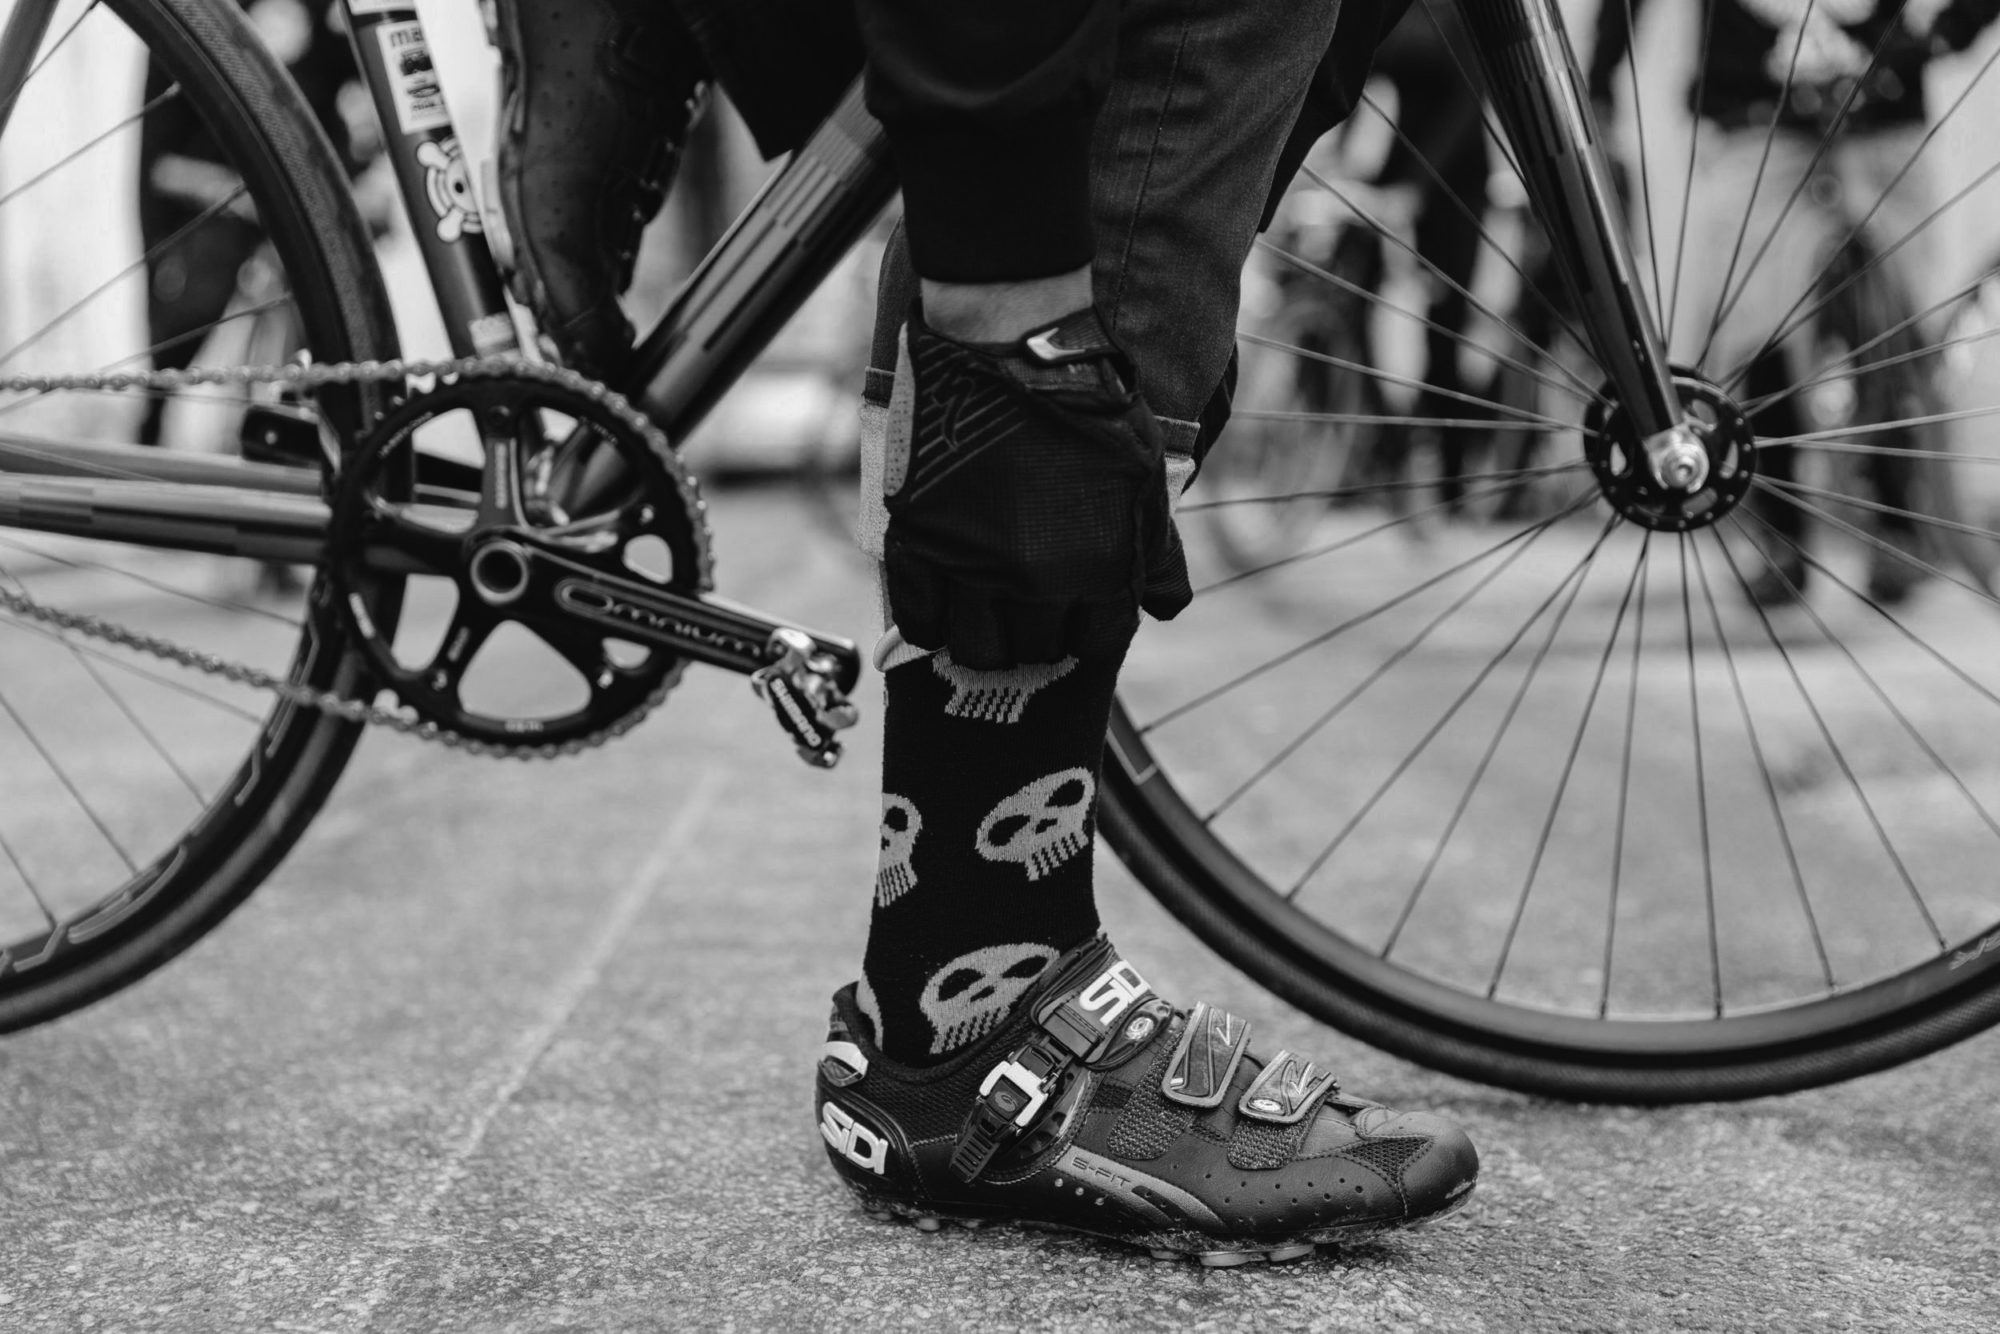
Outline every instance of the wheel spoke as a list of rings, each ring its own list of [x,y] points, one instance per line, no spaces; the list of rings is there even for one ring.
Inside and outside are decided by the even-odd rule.
[[[1928,230],[1938,220],[2000,173],[2000,160],[1996,160],[1967,185],[1941,203],[1896,241],[1869,254],[1864,262],[1855,267],[1855,271],[1827,290],[1816,295],[1808,289],[1760,346],[1741,366],[1735,368],[1720,382],[1725,390],[1732,389],[1743,380],[1758,359],[1780,346],[1793,332],[1805,327],[1824,310],[1865,277],[1873,273],[1915,238]]]
[[[0,208],[5,205],[101,144],[108,141],[122,131],[140,123],[144,117],[180,96],[180,89],[175,85],[145,104],[133,115],[116,123],[19,184],[0,194]]]
[[[1673,268],[1672,290],[1669,297],[1664,331],[1669,340],[1676,328],[1689,222],[1693,212],[1692,203],[1703,117],[1692,115],[1686,171],[1677,230]],[[1692,107],[1706,106],[1706,79],[1708,62],[1704,55],[1710,48],[1713,19],[1717,0],[1705,0],[1699,41],[1697,47],[1696,72]],[[1627,44],[1635,51],[1636,34],[1628,13]]]
[[[1644,124],[1643,105],[1636,62],[1627,61],[1627,66],[1638,152],[1641,198],[1653,285],[1653,308],[1656,313],[1665,299],[1660,265],[1647,141]],[[1627,34],[1633,32],[1636,27],[1634,0],[1621,0]],[[1605,127],[1599,126],[1600,137]]]
[[[1500,364],[1529,376],[1549,388],[1587,405],[1602,397],[1560,362],[1552,362],[1570,379],[1568,383],[1515,358],[1493,350],[1481,341],[1425,315],[1390,301],[1379,293],[1316,264],[1261,237],[1255,243],[1257,248],[1348,295],[1367,301],[1376,308],[1401,317],[1462,346],[1471,348]]]
[[[1719,608],[1710,585],[1698,543],[1694,548],[1695,567],[1702,586],[1714,630],[1725,661],[1740,716],[1787,863],[1793,887],[1805,919],[1828,995],[1836,990],[1836,979],[1817,915],[1808,892],[1789,822],[1785,818],[1776,780],[1751,711],[1733,649],[1724,628]],[[1737,572],[1742,596],[1754,606],[1756,600],[1747,581]],[[1772,632],[1767,618],[1764,622],[1767,633]]]
[[[1549,842],[1595,709],[1604,679],[1645,563],[1645,550],[1643,544],[1641,554],[1635,561],[1597,667],[1534,850],[1526,877],[1501,944],[1499,956],[1485,993],[1489,1001],[1497,994],[1543,863]],[[1576,587],[1581,590],[1584,580],[1580,579]]]
[[[133,260],[5,352],[0,354],[0,367],[4,365],[84,309],[105,292],[141,268],[148,262],[197,230],[247,196],[247,186],[238,186],[235,190]]]
[[[1841,747],[1833,735],[1817,703],[1806,686],[1791,653],[1769,622],[1768,613],[1752,598],[1752,604],[1765,625],[1769,637],[1828,750],[1862,808],[1871,829],[1941,951],[1949,946],[1924,898]],[[1783,583],[1795,601],[1804,602],[1795,584],[1776,557],[1732,516],[1731,520],[1775,576]],[[1742,584],[1749,586],[1733,554],[1725,544],[1721,551]],[[1766,529],[1783,538],[1762,519],[1758,519]]]
[[[1932,563],[1846,521],[1822,507],[1777,487],[1768,478],[1753,478],[1753,485],[1765,494],[1777,498],[1865,543],[1874,550],[1893,557],[1926,575],[1955,585],[1991,604],[2000,605],[2000,601],[1991,590],[1972,584]]]
[[[1141,735],[1157,730],[1236,689],[1370,621],[1475,564],[1493,556],[1586,507],[1597,498],[1594,490],[1587,490],[1557,513],[1525,528],[1403,591],[1390,599],[1327,630],[1157,716],[1140,728]]]
[[[1521,624],[1502,648],[1490,657],[1481,669],[1328,844],[1324,846],[1287,893],[1288,898],[1295,897],[1302,887],[1335,853],[1407,772],[1528,634],[1533,627],[1572,583],[1586,570],[1595,551],[1594,546],[1591,552],[1575,563]],[[1527,550],[1525,543],[1516,553]]]
[[[1776,140],[1780,117],[1774,112],[1767,127],[1757,169],[1750,189],[1743,202],[1743,213],[1718,292],[1717,306],[1710,319],[1708,329],[1695,359],[1697,365],[1705,362],[1725,318],[1734,301],[1730,300],[1733,282],[1750,223]],[[1816,8],[1817,0],[1807,0],[1792,47],[1785,75],[1774,105],[1780,109],[1789,103],[1806,32]]]
[[[254,725],[265,722],[263,717],[232,702],[196,689],[179,680],[81,642],[65,640],[49,627],[0,609],[0,622],[15,630],[38,636],[51,642],[72,645],[77,650],[104,664]]]
[[[1238,331],[1239,341],[1315,362],[1372,379],[1486,409],[1519,420],[1555,430],[1583,430],[1579,425],[1486,398],[1464,391],[1452,390],[1412,377],[1386,371],[1368,364],[1301,347],[1247,331]]]
[[[1361,532],[1314,549],[1285,556],[1220,578],[1195,590],[1197,595],[1205,595],[1275,569],[1315,560],[1350,547],[1386,531],[1407,525],[1427,516],[1511,489],[1515,482],[1503,480],[1469,490],[1455,499],[1448,498],[1396,516]],[[1560,465],[1559,471],[1578,471],[1584,464]],[[1583,503],[1587,503],[1591,493],[1585,492]],[[1565,514],[1581,506],[1573,505]]]
[[[24,77],[21,86],[13,96],[0,103],[0,117],[10,117],[20,96],[34,79],[63,48],[91,15],[98,10],[99,0],[90,1],[54,42],[50,43]]]
[[[124,694],[113,686],[84,651],[81,645],[66,632],[52,629],[54,636],[69,652],[84,673],[123,716],[154,753],[180,782],[194,800],[198,808],[206,803],[206,798],[194,780],[166,748],[154,730],[145,723]],[[28,591],[26,585],[4,562],[0,562],[0,578],[25,595]]]
[[[1296,491],[1282,494],[1219,498],[1205,501],[1183,501],[1176,510],[1179,515],[1248,505],[1286,504],[1305,499],[1333,500],[1354,498],[1390,493],[1435,489],[1438,483],[1433,479],[1398,479],[1345,487]],[[1571,463],[1464,475],[1459,479],[1464,482],[1514,483],[1575,472],[1585,464]]]
[[[1843,657],[1878,701],[1937,770],[1948,779],[1991,833],[2000,841],[2000,824],[1958,773],[1888,693],[1843,639],[1838,636],[1808,600],[1800,598],[1797,604],[1812,622],[1822,638]],[[1906,881],[1941,949],[1947,946],[1930,911],[1913,883]],[[1878,600],[1843,584],[1854,596],[1879,614],[1889,616]],[[1765,529],[1785,542],[1802,556],[1804,550],[1766,522]]]
[[[1732,293],[1726,277],[1722,292],[1727,299],[1719,305],[1708,335],[1697,362],[1704,362],[1722,323],[1748,289],[1750,278],[1771,248],[1798,201],[1806,191],[1821,163],[1845,129],[1848,116],[1866,84],[1877,68],[1892,36],[1901,30],[1901,16],[1908,0],[1899,0],[1895,12],[1891,14],[1873,49],[1868,64],[1860,76],[1849,81],[1849,88],[1835,113],[1826,124],[1820,140],[1751,262],[1745,269],[1741,282]],[[1776,106],[1784,107],[1790,98],[1790,77],[1788,73],[1787,85]],[[1774,114],[1770,129],[1774,137],[1780,118]],[[1801,20],[1800,37],[1804,38],[1806,22]],[[1810,16],[1812,0],[1808,0],[1807,20]],[[1771,143],[1767,140],[1766,153],[1768,158]],[[1809,289],[1798,298],[1802,301],[1809,293]],[[1794,51],[1794,66],[1798,58]],[[1902,241],[1890,249],[1899,248]],[[1761,183],[1762,169],[1761,164],[1759,178]],[[1771,345],[1778,345],[1781,338]]]
[[[1984,540],[2000,542],[2000,532],[1965,523],[1805,484],[1777,478],[1763,478],[1765,485],[1793,495],[1811,496],[1844,506],[1868,512],[1922,523],[1938,529],[1962,534]]]
[[[1583,344],[1589,346],[1561,307],[1550,295],[1544,282],[1527,271],[1506,247],[1493,237],[1480,216],[1473,210],[1408,136],[1364,89],[1360,101],[1377,115],[1442,194],[1472,226],[1489,252],[1499,258],[1519,279],[1523,291],[1530,293],[1549,316]],[[1587,392],[1589,387],[1578,380],[1577,387]]]
[[[1766,631],[1819,735],[1861,808],[1875,837],[1908,893],[1941,951],[1949,947],[1922,894],[1887,831],[1850,761],[1834,736],[1818,704],[1807,687],[1789,648],[1769,623],[1768,613],[1752,598],[1752,605],[1765,624]],[[1775,556],[1732,516],[1730,520],[1796,602],[1804,601],[1796,585]],[[1733,553],[1724,544],[1722,553],[1741,583],[1748,586]],[[1776,531],[1760,518],[1767,531]]]
[[[1623,879],[1634,744],[1644,643],[1646,600],[1650,575],[1650,546],[1653,532],[1646,531],[1639,558],[1638,589],[1635,601],[1631,670],[1621,756],[1611,872],[1607,904],[1605,944],[1602,959],[1598,1018],[1608,1017],[1614,974],[1616,935]]]
[[[1383,677],[1417,650],[1438,627],[1454,616],[1510,568],[1549,530],[1543,525],[1525,541],[1515,545],[1509,553],[1429,621],[1418,632],[1387,657],[1233,789],[1203,817],[1204,823],[1213,823],[1263,778],[1268,776],[1333,721]],[[1338,847],[1352,827],[1366,812],[1366,808],[1315,860],[1307,876]]]
[[[1792,385],[1741,405],[1746,415],[1753,415],[1780,402],[1790,400],[1806,390],[1844,378],[1854,378],[1900,365],[1932,358],[1955,348],[1973,345],[2000,335],[2000,323],[1971,333],[1960,334],[1926,346],[1889,355],[1873,361],[1849,365],[1859,350],[1851,350]],[[1916,323],[1918,317],[1911,317],[1888,332],[1869,340],[1874,345]]]
[[[1688,573],[1688,535],[1679,534],[1680,585],[1687,670],[1697,817],[1702,855],[1704,903],[1711,968],[1713,1012],[1719,1018],[1723,1012],[1723,993],[1715,898],[1715,880],[1712,836],[1709,814],[1707,771],[1700,706],[1694,629]]]
[[[123,844],[112,832],[103,817],[85,797],[69,773],[56,758],[39,734],[19,711],[6,691],[0,691],[0,711],[5,713],[86,818],[122,862],[128,872],[137,873],[137,864]]]
[[[1513,695],[1486,748],[1468,780],[1421,873],[1409,892],[1380,952],[1381,959],[1389,958],[1433,877],[1478,789],[1580,594],[1606,540],[1623,520],[1615,513],[1607,519],[1588,551],[1566,577],[1569,589],[1562,606],[1550,624]]]
[[[1467,301],[1471,308],[1490,319],[1508,334],[1527,346],[1536,346],[1535,342],[1512,322],[1447,273],[1434,261],[1420,252],[1414,244],[1397,234],[1331,181],[1310,167],[1302,167],[1299,175],[1314,182],[1344,206],[1377,235],[1415,260],[1427,273],[1455,294]],[[1571,374],[1579,388],[1595,397],[1595,391]],[[1590,347],[1589,341],[1572,332],[1582,346]],[[1559,319],[1569,329],[1569,321]]]
[[[1947,110],[1928,125],[1922,138],[1907,160],[1879,193],[1865,214],[1850,227],[1835,249],[1843,249],[1861,239],[1867,226],[1910,172],[1931,143],[1984,80],[1987,73],[2000,58],[2000,48],[1996,48],[1985,60],[1973,77]],[[1812,295],[1810,289],[1799,295],[1778,322],[1782,328]],[[1894,332],[1905,326],[1899,324]]]

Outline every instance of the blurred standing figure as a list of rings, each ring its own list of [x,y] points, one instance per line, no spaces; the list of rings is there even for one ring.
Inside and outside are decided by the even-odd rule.
[[[1721,382],[1755,359],[1742,389],[1750,399],[1780,395],[1756,422],[1767,440],[1801,431],[1788,391],[1823,370],[1829,331],[1798,315],[1812,307],[1812,291],[1852,236],[1858,236],[1919,329],[1919,346],[1941,343],[1952,285],[1932,220],[1943,201],[1933,162],[1918,155],[1929,122],[1923,75],[1932,58],[1965,49],[2000,11],[2000,0],[1950,0],[1925,27],[1905,0],[1707,0],[1698,68],[1691,79],[1688,106],[1698,118],[1693,176],[1702,186],[1689,197],[1683,247],[1687,262],[1670,341],[1676,361],[1699,365]],[[1603,0],[1588,82],[1591,98],[1601,109],[1612,102],[1642,0]],[[1863,469],[1883,506],[1914,511],[1917,470],[1911,459],[1872,454]],[[1750,596],[1767,605],[1796,599],[1808,570],[1799,549],[1784,544],[1753,584]],[[1866,588],[1878,603],[1899,603],[1922,576],[1912,563],[1875,549]],[[1807,515],[1795,504],[1764,505],[1766,521],[1791,542],[1802,542]],[[1759,452],[1758,471],[1781,482],[1793,479],[1798,450],[1780,446]],[[1949,439],[1886,425],[1877,443],[1928,449],[1949,449]],[[1886,514],[1877,523],[1884,539],[1908,550],[1917,546],[1914,521]],[[1938,358],[1924,358],[1915,373],[1936,378]],[[1925,415],[1896,409],[1890,419]],[[1860,331],[1863,342],[1887,326]]]
[[[236,178],[196,113],[157,64],[149,64],[143,94],[138,189],[139,222],[146,256],[148,341],[156,370],[189,367],[211,330],[228,314],[250,261],[265,238]],[[285,66],[352,176],[378,157],[380,144],[353,132],[340,106],[344,89],[360,90],[341,12],[331,0],[245,0],[244,7],[267,45]],[[150,397],[137,435],[140,443],[159,444],[167,398]]]

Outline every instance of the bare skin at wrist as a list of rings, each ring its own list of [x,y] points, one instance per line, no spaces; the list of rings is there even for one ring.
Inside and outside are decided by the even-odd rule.
[[[1068,273],[1025,281],[967,284],[921,280],[921,297],[925,322],[935,331],[963,342],[1012,342],[1092,303],[1091,269],[1086,266]]]

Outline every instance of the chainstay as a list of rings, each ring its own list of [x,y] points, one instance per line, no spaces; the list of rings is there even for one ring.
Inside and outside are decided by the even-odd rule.
[[[703,590],[713,587],[713,559],[705,506],[696,483],[657,427],[610,387],[568,369],[504,356],[445,359],[410,359],[271,366],[200,367],[175,370],[51,376],[14,375],[0,379],[0,392],[35,394],[66,392],[176,391],[197,386],[239,387],[274,384],[302,389],[465,377],[529,380],[582,393],[643,437],[663,462],[683,501],[700,555],[698,583]],[[374,726],[472,755],[498,758],[553,759],[583,753],[627,733],[660,705],[684,675],[685,663],[678,663],[640,706],[598,731],[557,744],[499,746],[335,691],[325,691],[101,618],[48,605],[23,592],[0,586],[0,609],[57,630],[107,643],[213,677],[270,693],[287,702],[350,723]]]

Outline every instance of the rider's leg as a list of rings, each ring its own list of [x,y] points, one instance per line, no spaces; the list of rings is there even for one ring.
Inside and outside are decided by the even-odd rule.
[[[934,1060],[984,1032],[927,1020],[968,956],[981,950],[1062,951],[1096,931],[1089,851],[1063,847],[1044,874],[1028,875],[1032,863],[1000,861],[995,837],[1019,832],[1002,809],[1041,802],[1052,840],[1093,831],[1096,776],[1120,654],[984,674],[910,651],[892,630],[886,656],[884,855],[864,973],[891,1051],[912,1060]],[[1137,364],[1140,383],[1174,449],[1185,454],[1230,352],[1240,268],[1276,168],[1276,157],[1315,67],[1293,5],[1265,0],[1198,16],[1163,2],[1127,5],[1120,28],[1117,77],[1098,123],[1091,164],[1097,257],[1091,282],[1069,294],[1077,306],[1092,303]],[[883,286],[870,407],[863,545],[879,554],[881,483],[873,460],[887,424],[899,325],[910,304],[898,260]],[[924,289],[926,323],[978,317],[953,305],[933,314],[932,299],[961,295],[951,286]],[[900,394],[918,393],[906,356]],[[1227,143],[1209,136],[1216,126],[1237,131]],[[1248,67],[1261,70],[1256,81],[1228,76]],[[906,894],[894,888],[912,874],[917,888]],[[1020,332],[988,323],[987,334]],[[911,845],[903,825],[922,828]],[[1031,306],[1019,318],[1049,313]]]
[[[821,1127],[833,1166],[871,1209],[964,1217],[1014,1217],[1114,1236],[1219,1262],[1295,1256],[1343,1231],[1401,1224],[1456,1208],[1471,1188],[1478,1163],[1465,1135],[1436,1117],[1395,1113],[1345,1097],[1302,1057],[1247,1058],[1248,1026],[1218,1011],[1176,1012],[1094,929],[1089,850],[1097,772],[1121,649],[983,671],[911,648],[892,627],[878,652],[886,692],[884,845],[862,984],[837,996],[819,1081]],[[1328,35],[1289,0],[1197,7],[1133,0],[1120,9],[1117,78],[1097,126],[1089,177],[1096,248],[1092,311],[1022,345],[969,348],[938,335],[906,302],[908,271],[887,265],[864,465],[864,504],[881,513],[884,479],[942,456],[978,467],[991,452],[1061,433],[1073,396],[1059,385],[1035,402],[988,390],[994,375],[1032,367],[1036,343],[1076,347],[1100,317],[1118,331],[1178,448],[1197,447],[1231,352],[1238,274],[1312,66],[1297,55]],[[1091,439],[1078,414],[1064,443],[1075,449]],[[889,550],[906,537],[900,508]]]

